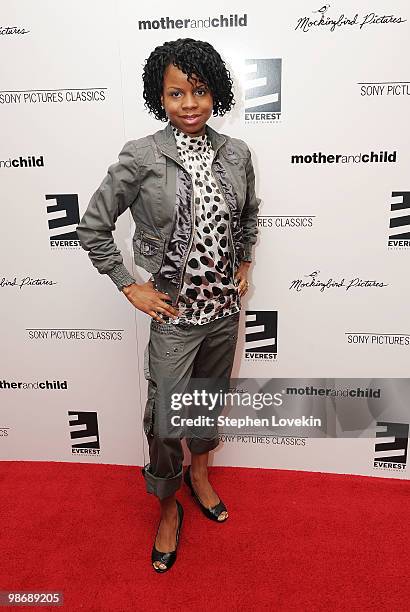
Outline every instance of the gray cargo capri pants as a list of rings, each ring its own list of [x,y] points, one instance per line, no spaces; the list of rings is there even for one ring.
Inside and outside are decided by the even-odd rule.
[[[151,319],[150,337],[144,356],[144,373],[148,383],[148,392],[143,421],[144,430],[148,441],[150,462],[142,469],[146,484],[146,491],[162,499],[176,492],[181,487],[183,472],[183,451],[180,437],[164,437],[158,434],[155,419],[164,415],[158,415],[158,410],[171,412],[168,399],[174,388],[183,393],[192,378],[211,378],[230,379],[238,336],[239,312],[201,325],[182,323],[160,323]],[[192,454],[200,454],[214,449],[220,444],[216,426],[212,438],[191,437],[186,439],[187,445]],[[164,387],[160,382],[167,378],[167,400],[158,396]]]

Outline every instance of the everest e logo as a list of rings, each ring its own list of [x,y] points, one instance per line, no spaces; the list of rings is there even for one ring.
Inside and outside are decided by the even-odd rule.
[[[70,435],[72,442],[72,454],[88,454],[92,455],[99,454],[100,448],[98,425],[97,413],[92,411],[88,412],[84,411],[68,411],[70,431]]]
[[[395,199],[391,202],[390,227],[388,246],[391,247],[410,247],[410,192],[404,191],[398,191],[396,192],[392,192],[392,198]]]
[[[47,205],[47,210],[49,234],[50,243],[52,248],[64,248],[79,247],[80,245],[76,231],[76,227],[80,222],[78,196],[77,194],[51,194],[45,196],[46,200],[55,200],[54,204]]]
[[[375,445],[374,467],[377,468],[398,470],[402,470],[406,468],[409,430],[409,424],[401,423],[377,422],[376,437],[377,441]]]
[[[245,359],[248,361],[271,360],[276,360],[277,356],[277,341],[278,315],[278,311],[246,311]]]
[[[274,122],[279,120],[282,108],[281,99],[282,58],[269,58],[267,59],[247,59],[245,65],[245,81],[244,85],[245,93],[245,122]]]

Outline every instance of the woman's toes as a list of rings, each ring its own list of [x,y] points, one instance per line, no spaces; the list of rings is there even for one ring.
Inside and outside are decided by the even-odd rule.
[[[154,567],[158,569],[166,569],[166,567],[163,563],[159,562],[154,562]]]

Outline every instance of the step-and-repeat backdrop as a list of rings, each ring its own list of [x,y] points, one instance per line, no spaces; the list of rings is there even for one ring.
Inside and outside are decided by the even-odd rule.
[[[234,79],[236,106],[227,116],[209,120],[214,129],[245,140],[251,149],[260,199],[259,232],[251,274],[251,289],[244,302],[234,375],[239,392],[256,379],[273,385],[304,415],[320,418],[321,426],[223,432],[213,464],[309,470],[408,478],[407,451],[410,416],[410,326],[409,307],[410,199],[409,148],[410,8],[405,0],[319,3],[297,1],[278,7],[261,2],[209,2],[201,7],[151,3],[63,0],[59,2],[21,0],[3,7],[0,28],[1,77],[0,94],[1,285],[0,458],[8,460],[73,461],[141,465],[149,459],[142,424],[146,390],[142,361],[149,330],[149,318],[132,307],[107,276],[99,275],[78,243],[76,226],[90,199],[125,142],[165,127],[146,113],[143,103],[141,71],[145,60],[157,44],[184,36],[211,42],[224,57]],[[114,236],[128,267],[142,282],[148,275],[132,263],[133,221],[127,211],[118,220]]]

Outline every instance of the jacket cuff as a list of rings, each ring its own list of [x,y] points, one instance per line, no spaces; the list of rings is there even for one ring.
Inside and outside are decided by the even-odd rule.
[[[128,271],[126,267],[122,264],[117,264],[114,268],[107,273],[107,274],[115,284],[120,292],[123,287],[127,286],[136,282],[136,281]]]
[[[243,246],[242,250],[242,254],[241,261],[250,262],[252,261],[252,246],[254,246],[250,243],[245,243]]]

